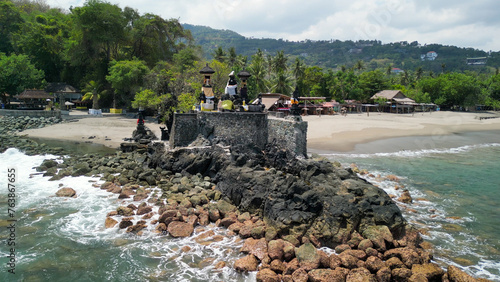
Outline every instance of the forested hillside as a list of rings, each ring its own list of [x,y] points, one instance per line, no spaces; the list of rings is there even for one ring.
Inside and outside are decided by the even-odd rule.
[[[219,97],[223,95],[230,71],[238,72],[245,69],[252,75],[248,81],[248,95],[253,99],[260,93],[274,92],[289,95],[296,89],[301,96],[322,97],[326,100],[371,102],[370,98],[380,90],[401,89],[404,94],[420,103],[437,103],[444,109],[471,107],[480,104],[500,109],[500,93],[499,52],[488,52],[451,46],[418,44],[419,42],[383,44],[379,41],[315,41],[293,42],[271,39],[250,39],[228,30],[216,30],[206,27],[180,24],[177,19],[166,19],[154,14],[142,14],[133,8],[124,7],[101,0],[88,0],[83,5],[67,11],[52,8],[42,0],[0,0],[0,98],[5,106],[10,107],[9,101],[26,89],[43,89],[49,82],[64,82],[80,89],[93,108],[149,108],[164,115],[176,111],[188,112],[198,100],[203,79],[198,72],[208,64],[215,72],[211,79],[214,93]],[[466,59],[472,57],[485,57],[472,65],[467,63]]]
[[[208,27],[183,24],[184,28],[191,31],[196,44],[201,45],[207,59],[213,58],[214,51],[219,47],[225,50],[234,47],[237,53],[246,56],[250,56],[256,53],[258,49],[273,55],[278,51],[282,50],[291,57],[301,57],[306,64],[328,68],[353,67],[357,61],[362,60],[367,71],[390,66],[402,69],[414,70],[420,67],[425,71],[432,71],[437,74],[446,71],[465,71],[470,70],[478,72],[487,72],[500,66],[500,52],[488,52],[471,48],[462,48],[454,46],[448,46],[437,44],[428,44],[416,42],[404,42],[383,44],[379,41],[348,41],[330,40],[318,41],[306,40],[299,42],[295,42],[278,39],[267,39],[247,38],[235,32],[228,30],[218,30]],[[466,59],[473,57],[487,57],[486,65],[467,65]],[[422,60],[421,56],[432,51],[436,52],[438,56],[433,60]]]

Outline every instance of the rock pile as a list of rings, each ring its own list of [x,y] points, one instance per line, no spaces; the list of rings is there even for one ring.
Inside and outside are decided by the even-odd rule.
[[[41,128],[62,122],[62,119],[55,117],[36,117],[22,116],[18,117],[10,116],[0,116],[0,134],[4,135],[11,132],[20,132],[29,129]]]

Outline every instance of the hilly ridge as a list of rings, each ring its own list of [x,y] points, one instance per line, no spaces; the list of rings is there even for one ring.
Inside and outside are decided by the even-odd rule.
[[[400,42],[383,44],[380,40],[372,40],[362,41],[318,40],[290,41],[281,39],[257,38],[248,38],[230,30],[219,30],[204,26],[199,26],[187,24],[183,24],[184,28],[190,30],[196,43],[201,46],[207,59],[211,59],[214,51],[219,47],[226,51],[233,46],[238,54],[245,56],[250,60],[252,55],[259,49],[270,55],[274,55],[279,51],[283,50],[285,54],[293,59],[300,56],[306,64],[326,68],[336,69],[342,66],[353,67],[359,60],[363,61],[366,71],[381,68],[386,69],[390,66],[411,71],[421,67],[424,71],[439,73],[446,71],[475,71],[480,73],[491,72],[500,66],[500,52],[487,52],[482,50],[437,44],[425,44],[417,42]],[[473,57],[487,57],[486,65],[467,65],[467,59]],[[438,53],[435,60],[422,60],[421,56],[431,51]]]

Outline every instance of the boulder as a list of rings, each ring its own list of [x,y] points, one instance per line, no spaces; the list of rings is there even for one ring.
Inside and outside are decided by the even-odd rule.
[[[244,253],[248,253],[253,255],[260,260],[262,260],[266,257],[268,256],[268,250],[267,243],[265,239],[266,238],[257,239],[250,238],[246,239],[243,246],[240,251]]]
[[[372,274],[371,275],[370,271],[365,268],[355,268],[350,271],[346,278],[346,281],[350,281],[369,282],[377,282],[377,281],[376,277]]]
[[[127,216],[135,215],[134,214],[134,210],[132,208],[128,207],[121,206],[116,209],[118,215]]]
[[[74,189],[67,187],[65,187],[60,189],[56,192],[56,196],[59,197],[69,197],[76,198],[76,191]]]
[[[259,262],[255,256],[250,254],[242,258],[235,261],[234,264],[234,269],[239,272],[245,272],[256,271],[258,266]]]
[[[114,227],[117,223],[118,225],[118,221],[115,220],[115,219],[108,217],[107,217],[105,221],[105,227],[106,229]]]
[[[143,205],[144,206],[139,206],[137,211],[136,214],[139,215],[143,215],[151,212],[152,211],[152,207],[151,206]]]
[[[391,271],[392,282],[393,281],[408,281],[411,276],[412,276],[412,272],[410,269],[404,268],[396,268]]]
[[[273,240],[268,242],[268,254],[270,258],[270,259],[274,260],[275,259],[282,260],[284,255],[284,251],[283,250],[285,245],[283,240],[281,239],[277,239],[279,240]]]
[[[171,236],[176,238],[181,237],[188,237],[192,235],[194,231],[194,226],[188,223],[177,221],[173,221],[168,224],[167,230],[168,232]]]
[[[300,267],[306,270],[307,271],[317,268],[320,266],[320,256],[317,251],[313,244],[309,243],[306,243],[301,246],[295,250],[295,254],[298,260]]]
[[[292,273],[292,280],[295,282],[307,282],[309,278],[309,276],[306,270],[302,268],[300,268],[296,270]]]
[[[372,272],[372,273],[376,273],[380,270],[385,267],[385,263],[379,258],[374,256],[371,256],[367,258],[365,264],[366,268]]]
[[[412,203],[413,201],[413,200],[408,190],[404,190],[400,197],[397,200],[403,203]]]
[[[275,272],[270,269],[263,269],[259,271],[258,270],[256,277],[256,281],[259,282],[278,282],[280,281],[279,277]]]
[[[440,281],[442,277],[445,273],[446,272],[437,265],[438,264],[432,263],[426,263],[422,264],[413,264],[411,268],[413,274],[421,274],[425,276],[429,281]]]
[[[325,282],[329,281],[334,282],[336,281],[341,282],[345,281],[345,276],[339,275],[339,273],[334,270],[330,269],[314,269],[308,272],[308,281],[315,282]]]
[[[447,269],[448,279],[452,282],[469,282],[478,281],[463,271],[461,270],[457,267],[450,265],[449,265]]]

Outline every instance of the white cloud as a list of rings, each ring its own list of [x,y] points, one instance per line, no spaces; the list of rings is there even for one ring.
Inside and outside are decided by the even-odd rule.
[[[500,2],[493,0],[443,0],[439,1],[429,0],[312,0],[305,1],[293,0],[277,0],[273,1],[255,0],[215,0],[211,1],[203,0],[180,1],[176,0],[157,1],[149,0],[108,0],[122,7],[128,6],[136,9],[141,13],[154,13],[166,18],[176,18],[181,22],[221,29],[230,29],[245,36],[279,38],[298,41],[306,39],[321,40],[337,39],[342,40],[377,39],[385,43],[404,40],[425,43],[436,43],[496,51],[500,50],[500,39],[496,39],[500,26],[500,18],[498,14]],[[65,8],[83,5],[83,0],[64,1],[60,0],[47,0],[48,4]]]

